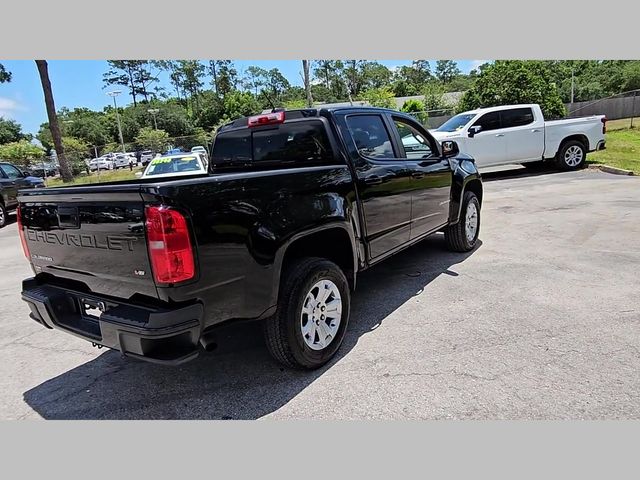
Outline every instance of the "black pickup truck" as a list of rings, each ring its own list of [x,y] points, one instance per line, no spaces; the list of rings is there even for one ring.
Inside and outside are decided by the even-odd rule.
[[[207,175],[143,180],[22,191],[19,196],[18,224],[23,248],[36,276],[23,281],[22,297],[31,309],[30,317],[48,328],[58,328],[100,345],[119,350],[124,355],[160,363],[177,364],[195,357],[202,348],[208,349],[220,323],[241,320],[263,320],[266,343],[273,356],[289,367],[316,368],[328,361],[340,347],[349,321],[350,300],[358,273],[435,232],[443,231],[448,246],[455,251],[473,250],[478,237],[483,188],[473,159],[458,152],[455,142],[437,142],[419,123],[406,114],[386,109],[353,107],[280,111],[241,118],[218,129]]]

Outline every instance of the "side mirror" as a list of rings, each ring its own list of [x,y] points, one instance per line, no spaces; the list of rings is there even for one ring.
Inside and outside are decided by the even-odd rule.
[[[474,126],[469,127],[468,132],[468,137],[471,138],[472,138],[478,133],[482,130],[482,127],[478,125],[474,125]]]
[[[458,144],[454,141],[443,141],[442,144],[442,149],[443,157],[448,158],[457,156],[459,153],[459,149]]]
[[[32,173],[30,171],[26,170],[22,170],[23,177],[28,177],[32,176]]]
[[[135,175],[138,179],[139,178],[141,177],[143,173],[139,171],[135,173]]]

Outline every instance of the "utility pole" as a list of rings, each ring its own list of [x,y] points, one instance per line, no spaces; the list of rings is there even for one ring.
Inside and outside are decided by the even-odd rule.
[[[120,141],[122,149],[122,152],[125,153],[125,149],[122,132],[119,113],[117,108],[116,97],[117,96],[122,93],[121,90],[115,90],[113,91],[107,92],[107,95],[112,97],[114,102],[114,106],[116,113],[117,122],[119,134]]]
[[[155,130],[157,130],[157,123],[156,116],[158,112],[159,114],[159,109],[148,109],[148,112],[152,114],[154,122]]]
[[[574,102],[574,69],[572,66],[571,73],[571,104],[575,103]]]
[[[635,90],[632,104],[632,113],[631,117],[630,128],[634,128],[633,123],[635,112],[636,97],[637,97],[638,90]]]

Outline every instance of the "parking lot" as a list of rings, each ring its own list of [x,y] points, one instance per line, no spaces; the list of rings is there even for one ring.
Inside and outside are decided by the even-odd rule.
[[[269,418],[342,419],[558,419],[640,418],[640,303],[638,299],[640,252],[640,179],[587,170],[564,173],[545,171],[532,174],[519,168],[485,174],[485,192],[479,248],[468,254],[447,253],[442,236],[437,234],[360,276],[346,339],[334,362],[315,372],[283,370],[266,352],[257,324],[231,326],[221,333],[220,348],[180,367],[164,367],[121,358],[118,352],[99,350],[84,341],[58,331],[47,330],[28,318],[28,308],[20,299],[20,281],[31,274],[21,250],[15,222],[0,231],[0,419],[94,419],[246,419]]]

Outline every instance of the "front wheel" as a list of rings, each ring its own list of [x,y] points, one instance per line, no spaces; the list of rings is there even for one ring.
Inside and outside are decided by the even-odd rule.
[[[264,322],[264,333],[267,346],[272,356],[285,366],[301,369],[315,369],[328,362],[334,355],[342,343],[349,319],[350,301],[350,292],[347,280],[341,269],[333,262],[320,258],[304,258],[297,261],[287,269],[282,282],[277,310],[274,316]]]
[[[575,170],[582,167],[584,165],[586,158],[586,150],[584,145],[582,142],[575,140],[571,140],[562,144],[556,156],[556,164],[560,170]]]
[[[444,231],[447,246],[451,251],[460,252],[468,252],[474,248],[478,240],[480,224],[480,205],[477,197],[472,191],[465,191],[463,198],[460,219],[456,224],[446,227]]]

